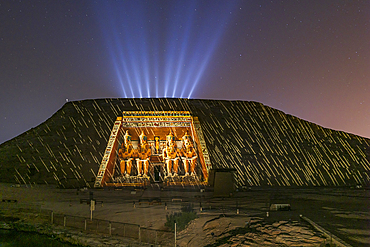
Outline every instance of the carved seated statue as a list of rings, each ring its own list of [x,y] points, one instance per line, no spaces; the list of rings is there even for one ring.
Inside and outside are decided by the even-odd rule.
[[[131,135],[130,135],[128,130],[126,130],[124,137],[124,143],[125,145],[129,143],[131,143]]]
[[[149,159],[151,155],[151,150],[150,146],[147,142],[147,136],[146,136],[143,131],[139,137],[140,141],[140,143],[138,149],[138,158],[136,158],[137,167],[138,171],[138,176],[142,176],[148,178]]]
[[[122,143],[118,153],[119,156],[121,173],[124,177],[124,175],[128,177],[131,175],[132,162],[135,155],[135,152],[131,143],[131,141],[129,141],[125,143]]]
[[[175,142],[175,138],[172,133],[172,131],[171,130],[168,136],[167,134],[166,140],[166,144],[163,150],[162,155],[167,167],[167,176],[177,176],[178,174],[179,156],[179,151]]]
[[[197,155],[195,149],[191,140],[192,139],[187,137],[185,138],[184,138],[187,133],[188,132],[186,132],[182,139],[183,141],[183,147],[181,151],[181,153],[182,159],[184,164],[185,176],[188,176],[190,171],[190,175],[195,175],[195,168],[197,160]]]
[[[191,137],[188,133],[188,131],[186,131],[182,137],[182,139],[181,137],[182,140],[183,146],[187,140],[191,141]]]

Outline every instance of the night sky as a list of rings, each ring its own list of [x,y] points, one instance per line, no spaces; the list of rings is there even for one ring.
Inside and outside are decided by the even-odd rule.
[[[98,98],[171,97],[257,101],[287,113],[332,129],[341,130],[370,138],[370,1],[311,0],[301,1],[133,1],[53,1],[15,1],[5,0],[0,3],[0,144],[43,122],[69,101]]]

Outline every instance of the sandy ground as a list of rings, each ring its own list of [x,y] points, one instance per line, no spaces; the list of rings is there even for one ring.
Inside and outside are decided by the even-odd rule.
[[[80,200],[88,200],[91,192],[98,203],[93,214],[94,218],[126,223],[138,224],[142,227],[157,229],[165,229],[166,215],[180,211],[182,206],[192,203],[194,209],[198,214],[198,218],[190,223],[188,227],[177,235],[177,245],[184,246],[270,246],[285,244],[287,246],[318,246],[325,242],[324,238],[307,224],[301,221],[299,216],[304,215],[316,223],[352,246],[370,246],[370,201],[369,191],[339,188],[251,188],[243,192],[238,192],[231,198],[213,198],[210,189],[203,192],[196,188],[162,188],[154,186],[144,190],[135,190],[128,188],[117,190],[110,189],[98,190],[59,189],[52,186],[41,185],[30,187],[18,187],[7,184],[0,184],[0,200],[17,200],[17,206],[39,209],[51,210],[56,213],[90,218],[90,206]],[[272,203],[290,203],[293,210],[285,212],[271,212],[267,207]],[[150,205],[146,203],[139,204],[139,200],[144,200],[150,198],[161,198],[161,204]],[[10,207],[11,202],[0,202],[0,208]],[[265,215],[269,211],[269,217]]]

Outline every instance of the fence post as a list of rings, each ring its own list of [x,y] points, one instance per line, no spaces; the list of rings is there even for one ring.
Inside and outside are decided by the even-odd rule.
[[[176,223],[177,225],[176,221],[176,219],[174,223],[175,230],[174,241],[175,239],[175,247],[176,247],[177,243],[176,242],[177,241],[176,236],[177,232],[176,231],[177,231],[176,227],[177,229]]]
[[[63,226],[66,227],[66,216],[64,214],[64,221]]]
[[[51,211],[51,223],[52,225],[54,221],[53,218],[54,218],[53,215],[53,211]]]
[[[157,245],[157,230],[155,230],[155,245]]]
[[[125,237],[125,223],[123,226],[123,237]]]
[[[87,220],[85,218],[85,220],[84,224],[85,222],[84,226],[85,232],[87,229]]]
[[[112,232],[111,222],[109,220],[109,234],[111,237],[112,233],[111,230]]]
[[[139,225],[139,242],[141,242],[141,230]]]

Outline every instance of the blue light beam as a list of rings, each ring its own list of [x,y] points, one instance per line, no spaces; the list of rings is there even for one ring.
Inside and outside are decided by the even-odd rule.
[[[208,66],[221,40],[226,28],[236,1],[212,1],[208,2],[200,1],[121,1],[115,2],[109,1],[99,2],[95,5],[100,26],[105,38],[107,49],[111,58],[112,66],[117,77],[117,83],[122,87],[122,96],[128,98],[128,90],[133,98],[140,97],[182,97],[191,98],[206,72],[210,71]]]

